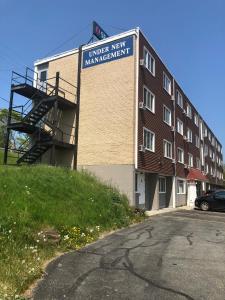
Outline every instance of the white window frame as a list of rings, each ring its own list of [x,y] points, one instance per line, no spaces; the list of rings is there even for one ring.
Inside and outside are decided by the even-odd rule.
[[[164,139],[163,142],[163,149],[164,157],[170,159],[172,159],[173,154],[172,151],[172,142],[169,141]],[[171,152],[170,150],[171,153],[171,156],[168,156],[167,146],[164,145],[170,145],[171,149],[170,147]]]
[[[201,170],[201,162],[200,158],[196,157],[196,168],[200,170]]]
[[[186,181],[182,179],[179,179],[178,177],[177,182],[177,194],[183,195],[186,194]],[[180,193],[180,188],[179,183],[181,183],[182,181],[183,188],[182,186],[183,191],[181,192]]]
[[[183,96],[177,88],[176,93],[176,98],[178,106],[180,106],[183,110]]]
[[[150,151],[151,152],[155,152],[155,133],[148,129],[144,127],[143,130],[143,144],[146,150]],[[145,144],[145,132],[146,132],[153,136],[152,148],[148,148]]]
[[[158,181],[159,185],[159,193],[161,194],[165,194],[166,192],[166,181],[166,177],[164,177],[160,176],[159,179],[159,183]],[[160,183],[161,180],[164,180],[164,187],[165,189],[163,190],[161,190],[162,187]]]
[[[170,109],[165,105],[163,105],[163,120],[167,125],[171,126],[172,122],[172,113]],[[164,119],[165,116],[164,111],[168,111],[169,113],[169,122],[166,121],[168,120]]]
[[[155,95],[147,88],[148,87],[144,85],[143,88],[143,102],[146,108],[147,109],[153,113],[155,113]],[[151,102],[151,96],[153,96],[152,107],[148,106],[146,101],[145,100],[145,91],[146,89],[147,93],[149,93],[150,99]]]
[[[184,124],[178,117],[177,119],[177,132],[183,136],[184,128],[183,124]],[[179,123],[181,125],[178,126]],[[182,130],[179,130],[180,129]]]
[[[187,140],[192,143],[193,139],[193,134],[191,129],[189,128],[187,128]]]
[[[207,157],[209,154],[209,148],[207,144],[204,144],[204,157]]]
[[[188,165],[189,167],[193,167],[193,155],[190,153],[188,153]]]
[[[163,72],[163,87],[169,95],[171,95],[172,89],[172,84],[171,80],[165,72]],[[169,85],[167,88],[167,84],[169,83]]]
[[[182,148],[178,147],[177,150],[177,161],[180,163],[184,164],[184,150]],[[179,158],[179,150],[182,155],[181,156],[181,161]]]
[[[199,119],[197,114],[195,112],[194,117],[194,122],[197,127],[199,127]]]
[[[200,148],[200,139],[198,135],[195,135],[195,146],[198,148]]]
[[[188,102],[187,105],[187,110],[186,108],[187,115],[191,120],[192,118],[192,108],[190,104]]]
[[[148,49],[144,46],[143,52],[144,62],[146,68],[154,77],[155,75],[155,59]],[[150,64],[149,63],[149,59],[152,59],[153,61],[152,70],[151,69],[150,67],[149,69]],[[146,58],[145,51],[147,54],[147,60]],[[151,60],[150,61],[151,63]]]

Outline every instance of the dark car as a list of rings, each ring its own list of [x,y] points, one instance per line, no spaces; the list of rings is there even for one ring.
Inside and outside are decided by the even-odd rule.
[[[225,190],[219,190],[212,192],[196,198],[195,202],[195,206],[199,208],[204,211],[213,210],[225,210]]]

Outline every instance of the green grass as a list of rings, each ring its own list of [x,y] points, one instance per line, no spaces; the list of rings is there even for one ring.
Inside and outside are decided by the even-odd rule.
[[[17,158],[18,160],[18,155],[16,153],[10,152],[8,154],[8,164],[16,164]],[[0,149],[0,165],[4,164],[3,163],[4,155],[4,150]]]
[[[0,166],[0,203],[1,207],[0,214],[0,299],[14,299],[15,295],[20,294],[37,278],[41,275],[43,262],[54,256],[56,252],[62,252],[71,249],[76,249],[96,239],[101,232],[126,226],[138,218],[129,207],[126,197],[120,194],[115,190],[101,183],[94,177],[82,172],[75,172],[67,169],[44,166],[20,167]],[[45,230],[50,228],[57,231],[60,235],[60,241],[54,245],[45,235]]]

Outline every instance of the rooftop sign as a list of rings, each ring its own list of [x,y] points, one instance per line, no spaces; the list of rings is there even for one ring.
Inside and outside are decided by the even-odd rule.
[[[83,52],[83,68],[86,68],[116,60],[133,55],[133,36],[130,36],[116,40],[112,42],[106,43],[100,46],[87,50]]]
[[[93,35],[94,35],[100,40],[104,39],[109,36],[107,34],[94,20],[93,23]]]

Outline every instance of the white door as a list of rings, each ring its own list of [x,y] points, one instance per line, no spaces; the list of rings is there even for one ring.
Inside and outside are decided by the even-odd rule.
[[[145,203],[145,174],[143,173],[137,173],[137,192],[139,195],[139,199],[138,204],[144,205]]]
[[[47,69],[43,69],[45,70],[40,70],[38,73],[38,77],[37,88],[45,92],[46,94],[47,92],[47,83],[46,85],[47,79]]]

